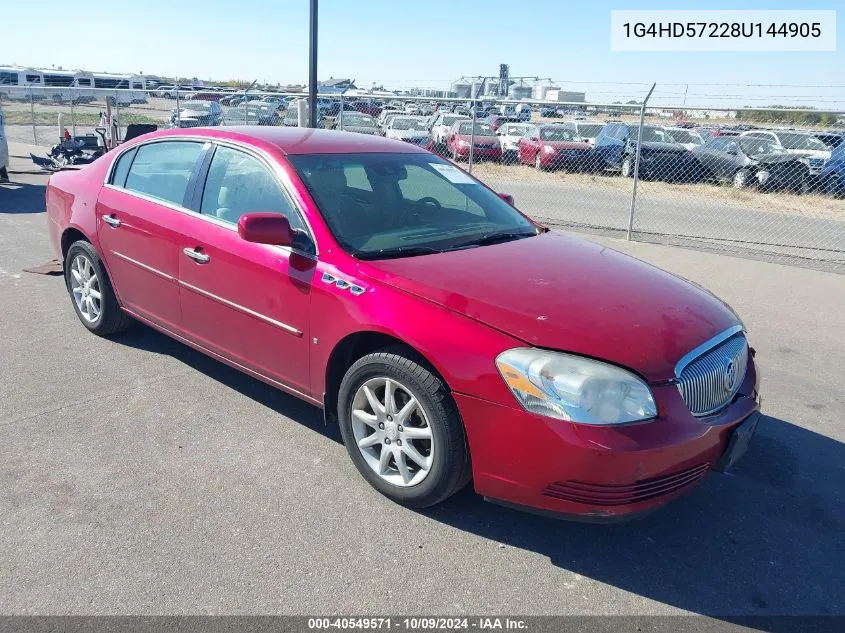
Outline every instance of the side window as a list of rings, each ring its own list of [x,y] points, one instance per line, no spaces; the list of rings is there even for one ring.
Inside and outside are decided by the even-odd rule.
[[[738,145],[737,141],[730,139],[725,139],[724,144],[724,150],[722,151],[729,152],[734,152],[734,153],[738,151]]]
[[[479,216],[486,217],[484,210],[457,187],[444,178],[418,165],[406,165],[407,177],[398,182],[402,197],[409,201],[417,201],[424,198],[434,198],[444,207],[465,211]]]
[[[372,192],[372,187],[365,170],[362,165],[350,163],[344,166],[344,171],[348,187]]]
[[[183,203],[188,184],[196,162],[202,152],[203,144],[199,142],[181,141],[167,141],[152,143],[139,147],[126,178],[125,188],[181,206]]]
[[[126,182],[130,167],[137,151],[137,147],[121,155],[113,169],[111,184],[118,187],[124,187]]]
[[[726,151],[726,139],[722,138],[715,138],[709,142],[706,146],[709,149],[720,151]]]
[[[223,146],[218,146],[213,157],[206,180],[201,203],[201,213],[235,225],[242,214],[253,212],[277,212],[285,214],[293,229],[304,230],[304,225],[293,205],[282,191],[274,177],[258,159],[244,152]]]

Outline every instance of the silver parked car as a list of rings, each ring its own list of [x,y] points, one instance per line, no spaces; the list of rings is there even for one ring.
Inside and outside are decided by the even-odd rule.
[[[357,112],[348,112],[344,111],[342,115],[336,118],[334,124],[334,129],[365,134],[375,135],[379,135],[379,130],[375,120],[372,116]]]
[[[404,141],[419,145],[423,145],[427,144],[430,138],[429,130],[426,125],[426,118],[421,116],[405,116],[399,115],[391,118],[385,129],[385,137]]]

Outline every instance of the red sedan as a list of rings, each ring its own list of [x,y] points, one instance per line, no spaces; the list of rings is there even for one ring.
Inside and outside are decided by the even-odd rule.
[[[576,135],[574,131],[559,125],[548,125],[546,126],[535,126],[527,131],[524,136],[520,139],[518,149],[520,162],[524,164],[532,164],[539,170],[562,168],[572,170],[585,169],[593,163],[593,149],[590,144],[582,141]]]
[[[728,469],[744,451],[758,421],[758,377],[741,321],[726,304],[695,285],[605,247],[545,229],[462,170],[426,150],[400,141],[336,131],[256,127],[158,131],[129,141],[82,170],[54,173],[46,193],[51,241],[63,263],[70,301],[83,326],[95,334],[108,337],[139,321],[324,410],[327,421],[337,422],[351,459],[364,478],[388,498],[415,508],[439,503],[471,481],[485,498],[588,520],[611,520],[656,508],[698,484],[711,469]]]
[[[446,138],[447,150],[455,161],[469,159],[471,144],[473,148],[473,160],[479,160],[486,159],[500,161],[502,155],[500,142],[496,134],[486,123],[476,122],[474,132],[472,120],[458,120],[453,125]]]

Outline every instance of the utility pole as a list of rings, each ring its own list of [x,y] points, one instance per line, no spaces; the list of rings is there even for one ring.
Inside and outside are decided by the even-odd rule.
[[[309,115],[309,127],[316,128],[318,120],[317,105],[317,59],[318,45],[317,41],[318,29],[318,0],[310,0],[310,18],[309,41],[309,88],[308,93]]]

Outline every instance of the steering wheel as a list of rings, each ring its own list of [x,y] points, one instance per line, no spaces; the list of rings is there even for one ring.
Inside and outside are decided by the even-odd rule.
[[[432,197],[428,196],[417,200],[417,204],[430,205],[437,209],[442,209],[442,206],[438,200]]]

